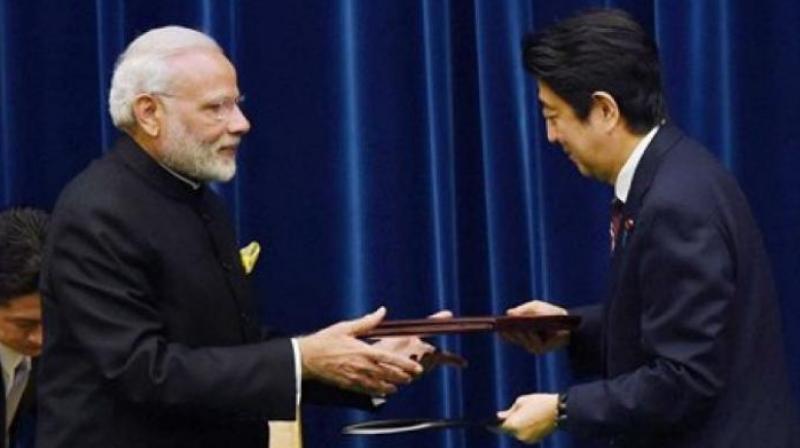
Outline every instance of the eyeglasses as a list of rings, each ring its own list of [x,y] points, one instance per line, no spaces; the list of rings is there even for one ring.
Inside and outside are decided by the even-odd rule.
[[[227,122],[230,118],[235,108],[241,108],[242,104],[245,100],[245,95],[240,95],[236,97],[228,97],[213,101],[207,102],[201,105],[201,110],[216,122]],[[176,99],[188,100],[191,99],[184,96],[176,95],[164,92],[149,92],[150,95]]]

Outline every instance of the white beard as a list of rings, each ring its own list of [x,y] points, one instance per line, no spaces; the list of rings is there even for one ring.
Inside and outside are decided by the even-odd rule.
[[[224,182],[230,181],[234,176],[237,168],[235,157],[228,157],[220,153],[220,148],[227,146],[238,145],[238,139],[230,143],[224,141],[225,136],[214,142],[208,143],[200,141],[189,132],[183,123],[176,119],[168,121],[168,131],[166,135],[165,151],[162,162],[171,169],[192,179],[203,182],[215,181]]]

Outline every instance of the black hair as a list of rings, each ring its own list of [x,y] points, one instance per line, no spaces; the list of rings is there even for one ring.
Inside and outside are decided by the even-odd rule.
[[[43,251],[49,219],[48,215],[43,211],[31,208],[11,208],[0,213],[0,305],[6,304],[11,299],[37,291],[43,255]]]
[[[652,38],[624,11],[613,9],[597,9],[584,12],[526,36],[523,45],[524,67],[571,106],[579,119],[586,120],[591,110],[594,92],[605,91],[614,98],[631,131],[638,134],[645,133],[668,117],[663,96],[657,46]]]

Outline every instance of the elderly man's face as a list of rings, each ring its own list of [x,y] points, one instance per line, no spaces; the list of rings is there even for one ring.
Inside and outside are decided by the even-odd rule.
[[[250,125],[238,105],[240,94],[238,89],[235,69],[223,54],[215,51],[202,50],[178,56],[174,60],[176,71],[173,84],[168,94],[162,95],[165,103],[165,124],[162,148],[163,163],[175,170],[197,180],[206,181],[228,181],[234,176],[236,169],[236,154],[241,137],[250,130]]]

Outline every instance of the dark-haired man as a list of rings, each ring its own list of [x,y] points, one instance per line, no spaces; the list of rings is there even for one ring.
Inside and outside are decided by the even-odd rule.
[[[41,314],[41,302],[38,286],[42,255],[48,220],[46,212],[29,208],[13,208],[0,212],[0,365],[2,369],[3,403],[0,407],[4,429],[0,447],[9,447],[9,435],[12,431],[22,408],[31,408],[33,404],[32,383],[32,358],[40,354],[42,343]]]
[[[784,358],[780,323],[769,265],[760,233],[735,179],[699,144],[666,121],[656,44],[627,14],[613,10],[599,10],[575,16],[531,36],[524,46],[524,65],[536,78],[549,142],[560,145],[583,175],[614,186],[611,232],[611,280],[608,300],[599,305],[569,311],[584,318],[581,327],[573,332],[540,336],[513,334],[507,337],[536,353],[568,345],[574,367],[598,379],[573,386],[561,394],[535,394],[519,397],[510,409],[500,412],[504,429],[525,442],[536,442],[559,427],[579,435],[601,438],[612,446],[657,448],[788,447],[800,443]],[[533,301],[509,310],[512,315],[566,314],[567,310],[543,301]]]

